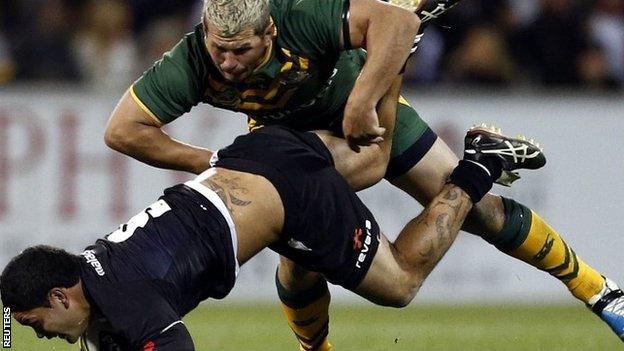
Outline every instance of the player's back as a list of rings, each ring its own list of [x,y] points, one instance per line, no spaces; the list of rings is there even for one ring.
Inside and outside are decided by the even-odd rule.
[[[116,300],[113,296],[107,297],[111,293],[124,295],[124,304],[131,305],[132,301],[143,306],[150,297],[167,303],[179,316],[186,314],[201,301],[209,297],[222,298],[233,288],[237,268],[230,227],[220,211],[206,198],[194,190],[184,185],[178,185],[166,190],[160,199],[103,239],[98,240],[95,245],[88,247],[83,254],[83,275],[88,291],[99,306],[106,305],[108,300]],[[115,311],[120,308],[111,306]]]

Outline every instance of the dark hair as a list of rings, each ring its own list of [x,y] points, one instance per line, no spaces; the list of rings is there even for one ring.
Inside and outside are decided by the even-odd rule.
[[[62,249],[44,245],[38,245],[27,249],[12,259],[4,269],[0,278],[0,292],[3,305],[12,309],[17,312],[22,312],[38,307],[49,307],[48,292],[55,287],[72,287],[80,281],[80,257]]]

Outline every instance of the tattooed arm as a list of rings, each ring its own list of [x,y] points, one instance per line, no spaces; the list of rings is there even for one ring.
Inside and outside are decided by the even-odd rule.
[[[402,76],[397,76],[390,88],[380,101],[377,107],[380,126],[385,128],[382,141],[366,146],[359,146],[357,151],[353,150],[344,138],[336,136],[328,131],[315,131],[331,152],[336,168],[354,190],[358,191],[373,185],[380,181],[385,174],[389,161],[395,125],[397,102],[399,95],[402,80]]]

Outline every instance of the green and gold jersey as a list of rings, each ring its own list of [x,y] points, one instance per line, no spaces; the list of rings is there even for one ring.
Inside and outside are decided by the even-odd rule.
[[[271,16],[277,28],[277,36],[263,63],[244,82],[234,83],[225,81],[205,49],[203,27],[199,25],[139,78],[132,87],[131,92],[133,97],[145,111],[165,124],[188,112],[194,106],[202,102],[226,109],[245,113],[259,124],[281,124],[300,129],[325,128],[342,114],[342,109],[365,60],[365,52],[361,50],[340,50],[340,43],[342,23],[343,0],[271,0]]]

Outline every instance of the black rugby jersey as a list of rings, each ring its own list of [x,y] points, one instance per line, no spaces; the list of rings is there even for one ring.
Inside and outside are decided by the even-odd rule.
[[[224,298],[233,287],[238,266],[236,261],[233,241],[235,237],[228,221],[215,205],[204,196],[186,185],[178,185],[166,190],[160,199],[103,239],[86,248],[82,255],[82,280],[90,300],[115,329],[119,330],[133,347],[143,348],[156,340],[163,331],[179,322],[180,318],[197,306],[205,298]]]

